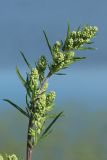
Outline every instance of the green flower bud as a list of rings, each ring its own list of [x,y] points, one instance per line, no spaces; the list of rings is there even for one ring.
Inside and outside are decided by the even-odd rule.
[[[93,29],[97,32],[98,31],[98,27],[96,26],[94,26]]]
[[[59,63],[63,61],[64,60],[64,56],[62,52],[56,52],[55,54],[54,52],[53,59],[56,63]]]
[[[44,73],[47,65],[47,61],[45,57],[46,56],[41,56],[39,60],[38,61],[37,65],[36,66],[37,69],[39,74],[39,78],[40,82],[42,82],[44,78]]]
[[[58,41],[57,40],[53,47],[53,51],[54,53],[59,51],[61,47],[61,43]]]
[[[43,87],[43,91],[47,91],[46,90],[48,87],[48,82],[46,82]]]
[[[55,100],[56,94],[54,91],[52,91],[49,93],[48,94],[46,98],[46,104],[47,106],[52,105],[53,101]]]
[[[37,132],[39,135],[41,133],[41,129],[38,129]]]
[[[71,64],[75,62],[72,60],[65,60],[64,63],[65,61],[64,67],[66,67]]]
[[[38,79],[39,78],[38,71],[36,68],[33,68],[31,72],[32,77],[35,77],[33,78]]]
[[[71,60],[72,58],[73,56],[74,58],[75,52],[67,52],[66,54],[65,52],[64,59],[65,60]]]
[[[13,155],[9,156],[11,155],[7,155],[5,156],[9,159],[7,160],[18,160],[17,156],[14,154]]]
[[[68,51],[72,49],[73,45],[73,38],[71,37],[67,39],[66,39],[63,49],[64,51]]]
[[[56,41],[55,45],[56,43],[56,46],[60,47],[61,45],[62,44],[58,41]]]
[[[47,65],[47,61],[45,57],[46,56],[41,56],[37,64],[37,67],[38,71],[42,71],[41,72],[45,70]]]
[[[63,61],[59,63],[53,63],[50,67],[51,72],[54,73],[58,71],[63,68],[64,64],[64,61]]]
[[[96,33],[98,30],[98,29],[95,25],[94,27],[90,26],[86,26],[85,28],[84,26],[82,33],[83,31],[83,35],[85,39],[89,38],[93,38],[96,34]]]
[[[35,137],[36,133],[34,129],[30,128],[29,131],[29,135],[32,135],[30,136]]]
[[[31,72],[29,85],[32,92],[33,90],[34,92],[34,88],[35,90],[38,84],[38,80],[39,76],[38,71],[36,68],[33,68]]]

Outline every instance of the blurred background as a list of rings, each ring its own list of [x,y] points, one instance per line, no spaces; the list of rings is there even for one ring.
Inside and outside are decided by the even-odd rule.
[[[4,97],[12,100],[23,107],[25,106],[25,91],[18,79],[15,70],[16,64],[19,68],[21,73],[25,76],[27,69],[18,51],[22,50],[33,66],[40,55],[45,54],[50,60],[50,54],[43,35],[43,30],[48,31],[48,36],[52,44],[57,40],[65,39],[67,28],[67,22],[70,21],[72,31],[78,27],[78,26],[86,24],[98,26],[99,30],[97,37],[93,40],[94,42],[93,47],[99,48],[95,51],[81,51],[76,54],[80,56],[86,56],[87,59],[74,64],[68,69],[64,71],[68,74],[65,76],[55,76],[49,80],[49,90],[55,90],[57,93],[55,112],[64,111],[64,117],[60,119],[54,127],[52,134],[35,148],[34,157],[33,159],[48,160],[55,160],[59,159],[64,160],[107,160],[107,53],[106,55],[107,49],[106,39],[107,33],[107,0],[80,0],[71,0],[61,1],[53,0],[55,1],[47,0],[44,1],[40,0],[0,0],[0,153],[6,153],[10,154],[15,153],[24,159],[26,146],[26,136],[28,120],[21,116],[17,111],[2,100]]]

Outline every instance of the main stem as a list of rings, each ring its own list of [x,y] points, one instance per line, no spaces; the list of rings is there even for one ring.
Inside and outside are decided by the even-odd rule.
[[[30,134],[29,136],[29,131],[31,127],[33,130],[32,116],[29,120],[28,130],[27,137],[27,147],[26,156],[26,160],[32,160],[32,154],[33,148],[32,141],[33,143],[33,138]]]
[[[29,119],[28,129],[27,138],[27,143],[26,156],[26,160],[32,160],[32,156],[33,148],[34,139],[33,139],[32,135],[29,135],[29,131],[31,128],[32,130],[34,126],[33,123],[33,116],[31,112],[31,115]],[[52,75],[50,71],[44,80],[40,87],[41,93],[43,88],[43,87],[46,82],[51,75]],[[31,107],[33,107],[32,112],[34,110],[35,112],[34,106]]]

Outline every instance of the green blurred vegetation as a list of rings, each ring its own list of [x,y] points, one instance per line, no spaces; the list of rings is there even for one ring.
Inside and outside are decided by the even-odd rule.
[[[65,116],[61,119],[60,119],[53,130],[53,134],[49,135],[46,140],[38,145],[34,152],[34,159],[47,160],[56,160],[58,159],[65,160],[106,160],[107,158],[107,109],[103,107],[94,111],[88,111],[86,107],[78,106],[80,105],[74,106],[70,104],[66,104],[66,108],[63,108],[65,113]],[[0,153],[3,154],[5,153],[10,154],[14,153],[18,156],[20,157],[24,157],[25,155],[26,144],[27,120],[26,118],[19,115],[21,114],[10,108],[7,110],[2,111],[0,108],[1,115],[0,118]],[[57,108],[62,109],[59,107],[55,107]]]

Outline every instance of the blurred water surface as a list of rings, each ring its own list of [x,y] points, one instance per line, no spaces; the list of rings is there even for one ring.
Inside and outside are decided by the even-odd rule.
[[[92,68],[88,69],[82,69],[72,68],[66,71],[69,74],[65,76],[53,76],[49,81],[49,90],[55,90],[57,94],[56,104],[55,108],[55,112],[64,110],[64,117],[59,119],[57,124],[54,126],[53,133],[37,146],[34,153],[34,159],[55,160],[59,159],[66,160],[64,159],[71,160],[106,160],[107,158],[107,104],[107,97],[106,99],[107,91],[107,84],[106,86],[107,78],[106,69],[98,69]],[[15,153],[20,156],[25,157],[27,127],[28,121],[25,117],[20,115],[16,110],[7,104],[1,100],[0,109],[0,153]],[[13,70],[5,72],[1,72],[1,80],[0,84],[1,92],[0,90],[1,99],[8,98],[12,100],[20,105],[24,107],[25,105],[24,99],[25,95],[25,90],[21,85],[15,73]],[[24,70],[20,71],[25,75]]]

